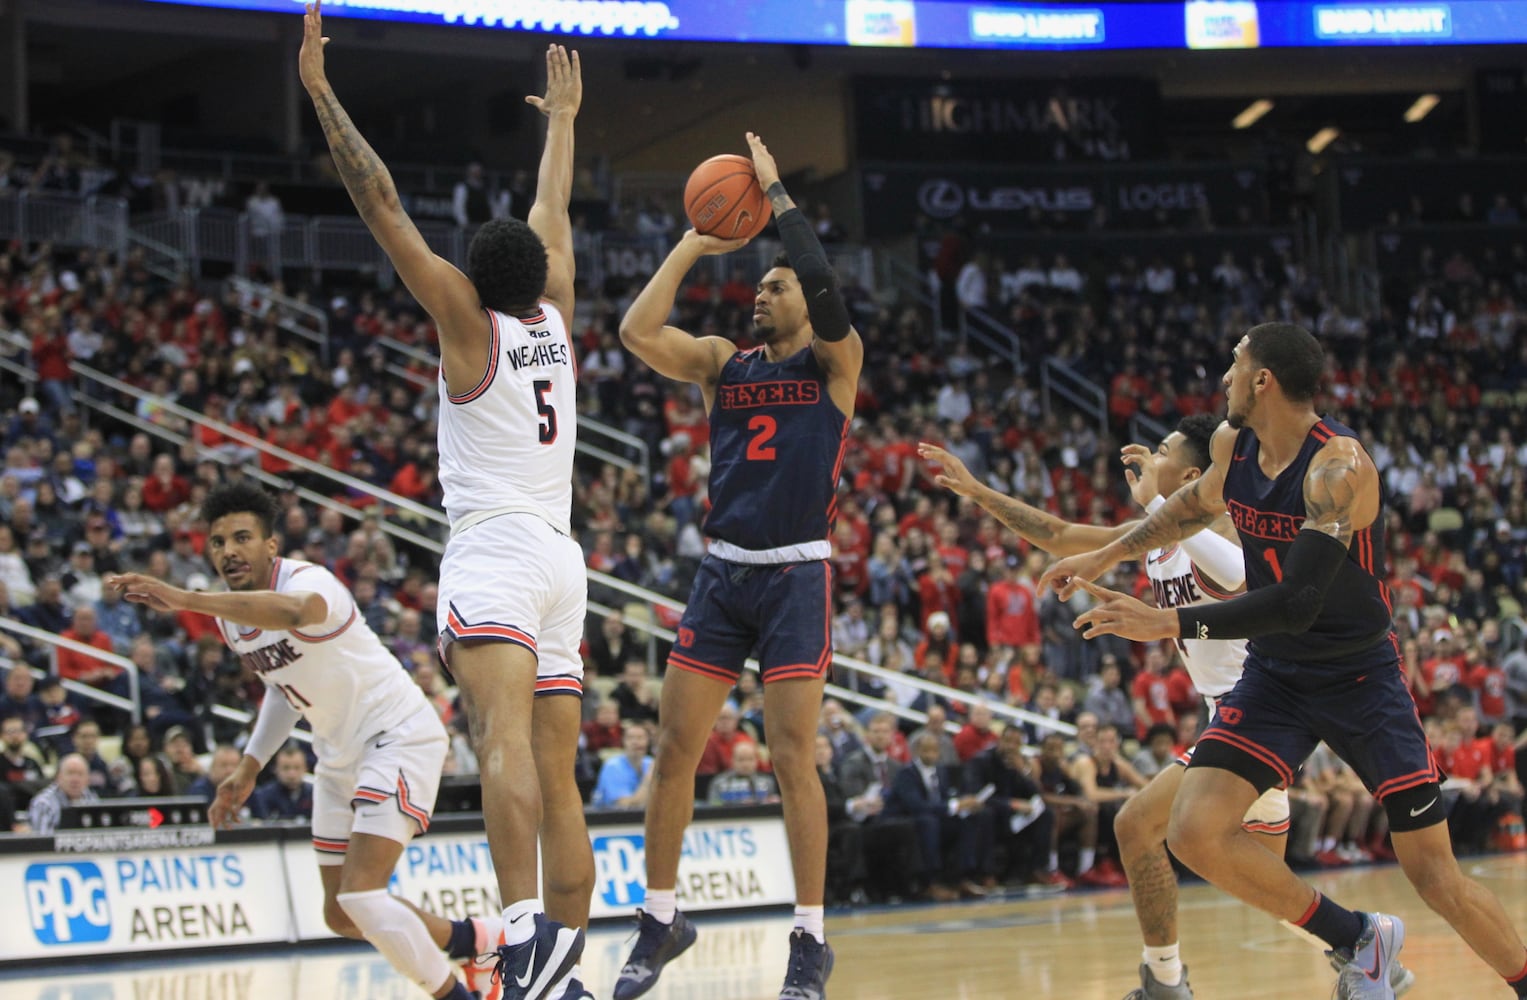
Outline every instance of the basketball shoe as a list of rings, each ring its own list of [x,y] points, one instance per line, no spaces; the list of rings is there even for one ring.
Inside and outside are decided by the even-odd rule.
[[[1391,969],[1404,942],[1404,925],[1398,917],[1377,913],[1364,913],[1365,927],[1354,948],[1348,953],[1346,949],[1334,950],[1332,954],[1342,959],[1335,994],[1336,1000],[1391,1000],[1396,994],[1391,982]]]
[[[676,912],[672,924],[665,924],[643,911],[638,910],[638,938],[621,972],[614,989],[614,1000],[634,1000],[652,988],[665,965],[677,957],[694,944],[698,933],[682,912]]]
[[[503,945],[502,925],[500,921],[474,918],[473,923],[477,933],[475,945],[477,955],[462,962],[463,977],[468,991],[474,993],[479,1000],[502,1000],[502,986],[493,978],[497,963],[497,949]]]
[[[583,931],[551,921],[542,913],[533,914],[534,932],[528,940],[514,946],[499,945],[493,977],[501,992],[502,1000],[544,1000],[554,985],[564,979],[581,957],[585,942]]]
[[[825,1000],[825,985],[832,972],[834,961],[834,952],[826,943],[819,943],[813,935],[800,928],[792,930],[789,964],[785,981],[779,994],[779,1000]]]
[[[1123,1000],[1193,1000],[1193,993],[1189,984],[1187,966],[1183,966],[1181,982],[1174,986],[1168,986],[1161,983],[1156,979],[1148,965],[1142,964],[1139,968],[1142,985],[1125,996]]]
[[[1389,969],[1389,982],[1396,998],[1403,996],[1414,986],[1416,979],[1415,973],[1403,965],[1397,957],[1392,962]],[[1345,959],[1332,950],[1327,952],[1332,968],[1339,973],[1346,963]]]

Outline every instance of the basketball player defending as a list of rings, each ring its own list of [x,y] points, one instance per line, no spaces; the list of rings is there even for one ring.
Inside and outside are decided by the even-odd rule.
[[[574,123],[582,93],[579,57],[556,44],[548,47],[546,96],[526,98],[549,119],[535,198],[526,223],[507,219],[484,224],[468,248],[467,276],[433,253],[403,210],[389,173],[340,106],[325,76],[319,9],[310,6],[299,64],[338,170],[357,208],[407,287],[436,323],[441,345],[439,467],[451,532],[442,563],[437,613],[442,658],[459,686],[481,770],[486,831],[505,909],[498,973],[506,1000],[586,996],[577,975],[594,878],[592,854],[574,774],[581,713],[581,641],[587,600],[582,551],[570,535],[571,479],[576,431],[574,358],[566,324],[573,311],[574,263],[568,207],[573,169]],[[541,837],[546,905],[538,897],[537,834]]]
[[[1114,828],[1144,942],[1140,988],[1128,994],[1124,1000],[1190,1000],[1193,995],[1180,956],[1177,929],[1177,884],[1166,850],[1167,830],[1175,797],[1192,754],[1191,749],[1158,774],[1141,793],[1129,799],[1116,818]],[[1229,599],[1244,588],[1244,556],[1227,515],[1178,544],[1148,552],[1144,561],[1159,608],[1206,605]],[[1070,523],[981,484],[956,456],[925,442],[919,445],[920,456],[943,467],[935,482],[959,495],[969,497],[1032,545],[1061,557],[1091,551],[1124,536],[1140,524],[1138,520],[1112,527]],[[1220,421],[1210,414],[1189,416],[1151,452],[1136,443],[1121,449],[1132,497],[1150,514],[1164,505],[1166,496],[1201,476],[1210,463],[1210,444]],[[1205,697],[1212,718],[1218,701],[1240,679],[1246,654],[1245,639],[1184,639],[1177,644],[1195,688]],[[1243,816],[1243,828],[1277,856],[1284,856],[1289,822],[1288,790],[1280,785],[1266,790]],[[1396,960],[1390,973],[1397,995],[1409,989],[1415,977]]]
[[[140,574],[115,575],[106,582],[130,600],[161,612],[185,610],[215,616],[224,641],[263,681],[267,689],[250,739],[235,771],[219,787],[208,814],[214,827],[232,826],[265,764],[289,736],[299,716],[310,722],[316,754],[312,831],[324,892],[325,921],[337,935],[369,941],[399,972],[435,997],[469,1000],[472,996],[457,978],[449,957],[468,960],[490,948],[498,921],[446,921],[388,893],[388,885],[405,845],[428,827],[448,746],[447,732],[422,693],[365,622],[346,587],[324,566],[278,557],[276,502],[252,484],[225,484],[208,493],[201,512],[209,527],[205,554],[230,590],[226,593],[189,592]]]
[[[1527,997],[1527,951],[1495,896],[1462,874],[1452,853],[1435,764],[1401,669],[1384,575],[1384,523],[1377,469],[1353,432],[1313,409],[1325,357],[1317,339],[1298,325],[1271,323],[1253,327],[1240,341],[1225,377],[1230,418],[1213,439],[1211,466],[1121,539],[1093,552],[1060,560],[1039,581],[1069,593],[1082,586],[1101,602],[1076,620],[1087,637],[1112,633],[1136,640],[1250,638],[1243,678],[1223,698],[1181,782],[1169,826],[1169,846],[1181,860],[1218,887],[1322,938],[1341,962],[1336,996],[1343,998],[1392,998],[1388,969],[1404,943],[1403,923],[1390,915],[1348,911],[1303,882],[1275,855],[1245,833],[1238,819],[1263,791],[1287,783],[1321,739],[1357,772],[1386,808],[1400,865],[1421,896],[1522,997]],[[1119,562],[1176,542],[1204,528],[1228,510],[1243,543],[1248,593],[1220,604],[1158,609],[1087,583]]]
[[[864,351],[813,228],[782,186],[774,160],[757,135],[747,134],[758,179],[768,195],[785,250],[758,282],[753,325],[764,346],[741,352],[722,337],[694,337],[666,324],[682,279],[701,256],[735,250],[745,244],[687,232],[631,306],[621,325],[622,342],[649,366],[669,378],[698,384],[710,416],[709,551],[698,570],[663,685],[657,754],[645,824],[647,889],[639,936],[614,990],[617,1000],[639,997],[652,987],[664,965],[694,943],[696,930],[676,909],[675,894],[683,833],[693,815],[694,775],[713,722],[755,646],[761,666],[769,744],[782,798],[798,901],[782,1000],[821,1000],[832,965],[832,950],[824,944],[823,907],[827,833],[825,801],[814,758],[816,727],[831,651],[832,581],[828,562],[837,484]]]

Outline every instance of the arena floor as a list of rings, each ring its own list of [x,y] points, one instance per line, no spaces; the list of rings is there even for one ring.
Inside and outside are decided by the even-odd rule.
[[[935,997],[957,1000],[1117,1000],[1133,987],[1139,946],[1127,892],[1120,891],[950,906],[908,907],[829,917],[829,934],[838,954],[829,993],[834,1000]],[[318,949],[109,965],[79,962],[64,970],[0,973],[0,997],[9,1000],[414,1000],[420,997],[373,952],[360,946],[342,945]],[[1198,1000],[1322,1000],[1330,995],[1334,977],[1315,948],[1209,887],[1194,884],[1181,893],[1184,952]],[[1419,976],[1409,1000],[1506,997],[1510,991],[1413,895],[1398,869],[1390,865],[1319,876],[1318,886],[1344,902],[1394,911],[1407,920],[1404,960]],[[697,947],[666,972],[653,1000],[766,1000],[776,995],[787,949],[788,916],[701,919]],[[1527,854],[1466,861],[1466,868],[1501,896],[1518,927],[1527,927]],[[594,930],[584,959],[589,982],[605,997],[628,947],[628,927],[606,926]]]

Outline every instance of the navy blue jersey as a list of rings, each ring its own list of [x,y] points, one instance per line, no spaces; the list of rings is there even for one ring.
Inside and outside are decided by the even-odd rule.
[[[703,526],[707,535],[747,549],[762,550],[828,539],[836,512],[836,488],[843,460],[848,420],[830,398],[825,374],[810,346],[778,362],[769,362],[763,346],[734,354],[722,368],[710,417],[710,457],[709,492],[712,508]]]
[[[1249,428],[1240,429],[1224,485],[1224,500],[1243,546],[1248,591],[1279,583],[1288,552],[1305,521],[1304,484],[1311,458],[1333,437],[1357,437],[1353,431],[1329,419],[1321,419],[1310,430],[1295,460],[1275,479],[1268,479],[1258,466],[1259,440]],[[1344,562],[1313,625],[1305,633],[1268,635],[1249,640],[1250,649],[1262,656],[1295,662],[1339,660],[1387,641],[1394,619],[1386,579],[1383,506],[1371,527],[1355,533]]]

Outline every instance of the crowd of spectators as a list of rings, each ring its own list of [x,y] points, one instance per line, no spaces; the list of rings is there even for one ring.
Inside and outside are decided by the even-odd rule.
[[[978,508],[939,491],[917,463],[916,441],[939,441],[990,484],[1069,519],[1112,524],[1132,514],[1115,455],[1136,414],[1164,423],[1224,406],[1218,379],[1243,328],[1273,317],[1310,325],[1331,347],[1327,412],[1358,430],[1384,475],[1397,630],[1409,675],[1450,781],[1459,843],[1477,848],[1521,838],[1515,737],[1527,724],[1527,656],[1518,627],[1527,565],[1527,430],[1516,388],[1527,374],[1527,343],[1515,321],[1527,303],[1527,254],[1509,259],[1451,262],[1364,314],[1347,313],[1301,265],[1269,255],[1214,263],[1098,257],[1085,273],[1066,260],[980,261],[991,308],[1017,331],[1030,357],[1053,356],[1109,390],[1106,419],[1046,408],[1037,385],[954,338],[927,309],[849,284],[844,290],[867,348],[833,539],[836,649],[891,672],[950,686],[948,694],[853,672],[839,678],[854,694],[929,713],[959,728],[909,733],[871,705],[824,706],[819,760],[834,816],[834,878],[843,896],[980,894],[1004,878],[1115,885],[1110,818],[1118,803],[1197,737],[1202,703],[1171,647],[1081,640],[1069,624],[1088,600],[1035,593],[1045,560]],[[438,539],[438,525],[380,506],[318,470],[336,470],[426,505],[437,505],[433,373],[385,352],[381,338],[430,349],[428,319],[406,295],[352,286],[297,291],[330,310],[330,361],[279,328],[279,305],[155,278],[138,258],[35,245],[7,247],[0,263],[1,351],[37,372],[36,386],[0,382],[0,613],[134,661],[144,706],[142,727],[89,703],[13,669],[3,703],[6,784],[19,810],[40,790],[75,800],[75,781],[45,781],[94,724],[122,749],[102,767],[86,756],[93,795],[182,790],[237,752],[248,727],[212,713],[214,704],[254,711],[264,687],[226,652],[208,620],[125,605],[100,585],[103,573],[135,568],[192,588],[211,586],[197,509],[209,483],[257,471],[330,497],[348,513],[283,496],[285,550],[332,567],[453,731],[452,772],[475,770],[462,714],[432,649],[435,556],[382,530],[389,521]],[[681,600],[703,548],[708,423],[696,390],[662,379],[620,348],[615,329],[637,283],[614,279],[583,294],[574,323],[587,415],[638,436],[658,459],[649,480],[635,468],[580,461],[573,522],[592,569]],[[644,801],[664,652],[617,614],[589,619],[586,745],[579,772],[595,808],[638,808]],[[1382,812],[1338,760],[1317,756],[1299,780],[1291,855],[1332,864],[1384,851]],[[774,798],[758,686],[745,676],[708,745],[696,796],[725,804]],[[677,324],[749,343],[753,276],[737,270],[724,280],[699,272],[679,296]],[[0,657],[123,695],[127,678],[112,664],[70,651],[53,662],[45,647],[0,631]],[[303,808],[293,753],[276,762],[260,808],[281,817]],[[78,405],[74,392],[112,403],[186,444],[177,445]],[[990,716],[993,701],[1078,729],[1070,739],[1042,722],[1002,728]],[[150,395],[138,399],[73,376],[71,360],[114,374]],[[672,612],[637,601],[629,612],[673,626]],[[1136,566],[1110,581],[1140,594],[1149,589]],[[215,416],[239,434],[194,425],[185,412]],[[256,438],[314,463],[311,467],[252,447]],[[630,598],[596,586],[597,599],[621,608]],[[866,872],[905,876],[879,886]]]

